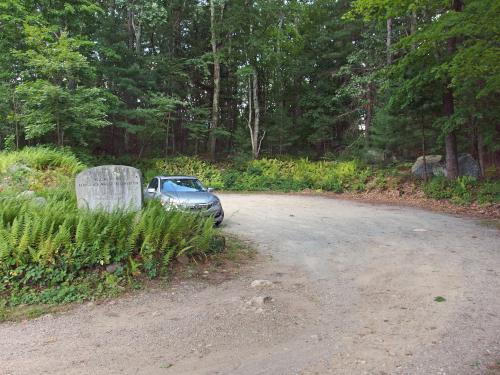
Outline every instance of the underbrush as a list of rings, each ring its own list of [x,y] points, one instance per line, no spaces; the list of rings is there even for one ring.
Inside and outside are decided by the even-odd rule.
[[[171,260],[182,254],[190,255],[209,254],[221,249],[223,242],[218,236],[212,219],[176,211],[167,211],[157,202],[149,202],[141,212],[118,212],[110,213],[79,210],[72,200],[49,200],[46,205],[41,206],[32,201],[2,195],[0,203],[0,294],[4,305],[10,306],[39,303],[62,303],[83,300],[92,296],[115,293],[125,286],[133,284],[140,277],[154,278],[168,274]]]
[[[137,166],[142,169],[145,176],[146,181],[150,181],[155,175],[180,175],[195,176],[202,181],[207,186],[218,189],[225,188],[225,185],[223,177],[223,172],[218,166],[193,157],[182,156],[166,159],[154,159]]]
[[[466,176],[450,181],[442,177],[436,177],[426,183],[410,176],[411,163],[401,163],[380,167],[370,166],[358,160],[344,161],[321,161],[313,162],[306,159],[285,160],[275,159],[264,159],[232,163],[214,164],[193,157],[177,157],[167,159],[156,159],[143,162],[141,166],[146,170],[146,181],[156,175],[192,175],[198,177],[206,186],[231,191],[280,191],[284,192],[310,190],[337,192],[352,192],[398,190],[404,185],[410,185],[413,192],[423,191],[426,197],[438,200],[446,199],[455,204],[461,205],[476,202],[481,204],[500,203],[500,181],[482,181]]]
[[[85,164],[81,163],[69,149],[57,149],[46,147],[28,147],[19,151],[11,152],[0,152],[0,192],[18,192],[26,190],[32,190],[43,194],[51,194],[55,190],[71,191],[73,187],[74,176],[85,168]]]
[[[480,204],[496,203],[500,203],[500,182],[490,181],[481,182],[472,177],[467,176],[463,176],[452,182],[444,177],[435,177],[428,182],[423,184],[422,189],[427,197],[438,200],[448,199],[453,203],[460,205],[476,202]]]
[[[238,191],[297,191],[309,189],[341,192],[345,190],[363,190],[370,173],[369,169],[356,160],[339,162],[329,161],[312,162],[306,159],[292,160],[264,159],[250,161],[241,163],[214,165],[194,158],[180,157],[164,160],[156,160],[148,164],[149,168],[146,172],[146,178],[149,179],[155,175],[195,175],[206,185],[214,188]]]
[[[82,210],[77,208],[74,187],[75,175],[86,167],[70,150],[45,147],[35,147],[13,152],[0,152],[0,309],[20,305],[65,303],[115,294],[130,286],[139,285],[144,278],[151,279],[166,276],[171,268],[171,260],[183,254],[190,256],[204,256],[222,249],[224,241],[213,227],[213,220],[177,211],[168,211],[157,202],[148,202],[141,211],[135,213],[122,211],[111,213]]]

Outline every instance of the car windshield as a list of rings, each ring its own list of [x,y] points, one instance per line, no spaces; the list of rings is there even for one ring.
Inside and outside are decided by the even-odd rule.
[[[198,179],[190,179],[185,178],[181,179],[161,179],[161,192],[200,192],[205,191],[205,189]]]

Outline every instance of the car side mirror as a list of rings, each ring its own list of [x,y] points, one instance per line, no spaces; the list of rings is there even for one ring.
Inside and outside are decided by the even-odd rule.
[[[154,188],[147,188],[147,192],[150,193],[156,193],[156,189]]]
[[[213,188],[209,187],[208,189],[207,187],[207,192],[213,192],[216,190]]]

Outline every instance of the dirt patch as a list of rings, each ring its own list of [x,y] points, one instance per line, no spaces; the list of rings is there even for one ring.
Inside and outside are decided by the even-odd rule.
[[[246,265],[255,262],[259,257],[255,246],[248,240],[243,240],[229,234],[225,234],[225,247],[224,252],[192,258],[184,257],[172,263],[170,277],[155,279],[150,279],[145,276],[136,279],[133,286],[123,287],[118,291],[114,298],[93,298],[92,303],[96,305],[105,304],[118,298],[132,297],[138,293],[138,289],[145,290],[160,290],[173,287],[187,281],[197,281],[211,285],[216,285],[232,279],[239,276],[241,271],[245,269]],[[54,305],[41,304],[29,305],[20,305],[12,307],[5,307],[0,304],[0,323],[6,321],[18,322],[36,318],[49,314],[53,315],[71,310],[79,307],[82,303],[75,302],[66,304]]]
[[[467,217],[496,220],[500,223],[500,204],[490,204],[480,205],[476,203],[461,205],[454,204],[448,200],[437,200],[428,198],[421,192],[412,192],[409,189],[405,190],[376,190],[364,192],[351,192],[341,193],[306,191],[297,194],[314,195],[364,202],[366,203],[396,205],[419,208],[437,212],[440,212]]]

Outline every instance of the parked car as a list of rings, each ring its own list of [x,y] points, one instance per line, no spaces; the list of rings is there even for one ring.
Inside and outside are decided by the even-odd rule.
[[[213,193],[214,189],[210,188],[205,188],[197,178],[190,176],[156,176],[150,182],[145,191],[145,199],[159,199],[164,206],[169,207],[174,207],[182,210],[186,210],[208,216],[213,216],[216,225],[220,225],[224,217],[224,213],[219,198]]]

